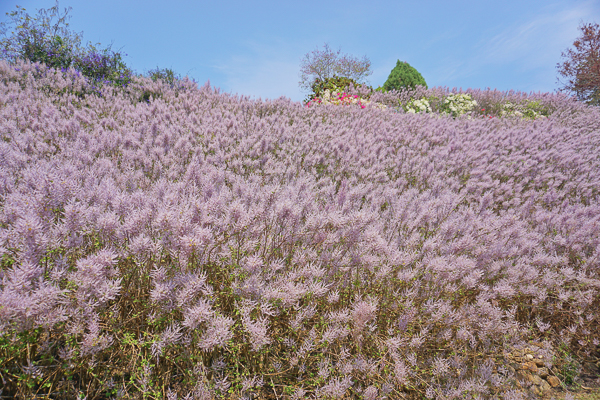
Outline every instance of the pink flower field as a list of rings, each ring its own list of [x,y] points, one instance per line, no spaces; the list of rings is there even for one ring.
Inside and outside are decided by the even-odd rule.
[[[138,76],[127,88],[106,86],[99,91],[73,69],[63,72],[27,62],[1,63],[0,70],[0,398],[41,399],[489,399],[525,399],[569,387],[586,363],[596,363],[600,352],[600,110],[563,95],[437,88],[385,93],[349,92],[386,107],[326,104],[308,107],[285,98],[263,101],[228,94],[184,79],[173,85]],[[467,93],[479,106],[459,116],[442,112],[444,97]],[[406,113],[403,108],[410,100],[427,98],[434,112]],[[507,113],[508,105],[527,110],[535,105],[536,118]],[[536,347],[531,359],[514,353]]]

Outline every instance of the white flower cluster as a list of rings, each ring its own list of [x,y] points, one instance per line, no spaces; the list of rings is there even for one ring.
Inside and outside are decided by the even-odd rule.
[[[364,99],[360,102],[362,102],[362,104],[383,110],[387,109],[388,107],[385,105],[381,103],[375,102],[373,102],[369,100]]]
[[[525,104],[516,104],[508,102],[503,105],[503,109],[500,113],[500,116],[505,117],[510,117],[512,116],[525,119],[529,119],[546,118],[539,109],[540,106],[538,102],[528,102]]]
[[[431,107],[428,100],[426,99],[422,99],[416,100],[412,99],[407,105],[406,108],[406,112],[409,113],[419,113],[423,112],[427,113],[431,113],[432,111]]]
[[[477,106],[477,102],[468,94],[452,94],[444,99],[443,105],[444,113],[448,113],[448,111],[455,117],[466,113],[473,110],[473,108]]]

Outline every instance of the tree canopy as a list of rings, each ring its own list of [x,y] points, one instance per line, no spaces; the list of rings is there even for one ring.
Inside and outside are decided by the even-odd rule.
[[[360,59],[346,55],[340,56],[341,49],[336,52],[330,49],[328,44],[324,44],[324,51],[315,50],[305,55],[301,62],[301,80],[299,83],[300,87],[310,91],[316,80],[323,81],[334,76],[349,78],[360,83],[364,78],[372,73],[370,70],[371,62],[365,55],[362,60]]]
[[[559,74],[568,79],[561,90],[573,92],[577,97],[579,101],[583,101],[591,105],[600,105],[600,26],[596,23],[582,24],[579,28],[583,34],[574,41],[573,47],[562,53],[561,56],[566,59],[562,64],[558,62],[557,66]]]

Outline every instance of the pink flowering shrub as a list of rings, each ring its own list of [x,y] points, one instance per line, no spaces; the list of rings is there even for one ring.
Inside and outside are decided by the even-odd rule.
[[[600,158],[600,110],[559,95],[468,91],[487,115],[498,101],[536,100],[553,113],[536,121],[498,118],[451,119],[433,115],[396,113],[369,107],[306,107],[284,98],[257,102],[184,82],[180,88],[138,77],[125,89],[104,87],[102,97],[88,90],[87,81],[73,72],[41,71],[38,64],[0,64],[0,373],[3,397],[89,398],[298,398],[515,397],[515,377],[498,360],[507,349],[534,340],[583,356],[597,351],[600,326]],[[373,93],[369,100],[394,106],[416,94]],[[420,97],[440,97],[449,90],[434,87]],[[157,93],[148,102],[139,100],[148,92]]]

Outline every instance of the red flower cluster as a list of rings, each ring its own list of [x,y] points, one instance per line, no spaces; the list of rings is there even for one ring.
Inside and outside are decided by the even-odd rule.
[[[487,118],[491,119],[495,117],[492,115],[484,115],[484,117],[489,117]],[[481,110],[482,114],[483,112],[484,114],[485,110],[483,107]]]

